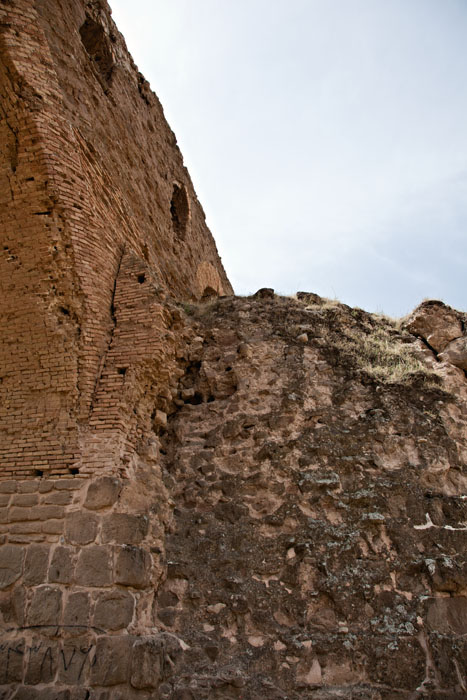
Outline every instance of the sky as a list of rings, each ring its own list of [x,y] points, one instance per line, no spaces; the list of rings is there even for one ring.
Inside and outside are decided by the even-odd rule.
[[[375,312],[401,317],[426,298],[438,298],[459,309],[467,310],[467,0],[110,0],[114,18],[135,61],[158,96],[178,142],[229,277],[237,294],[249,294],[266,285],[281,294],[309,291]]]

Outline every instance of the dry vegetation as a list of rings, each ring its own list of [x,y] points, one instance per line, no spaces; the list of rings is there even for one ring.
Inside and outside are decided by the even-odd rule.
[[[359,328],[347,330],[337,343],[337,347],[347,355],[351,356],[358,367],[369,375],[382,382],[389,384],[409,382],[416,378],[423,379],[425,383],[435,384],[439,383],[438,375],[417,357],[412,343],[404,342],[402,336],[393,332],[385,325],[363,329]]]

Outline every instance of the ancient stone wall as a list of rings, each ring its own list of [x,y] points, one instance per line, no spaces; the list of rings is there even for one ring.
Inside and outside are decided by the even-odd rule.
[[[407,324],[416,323],[420,339],[385,320],[310,295],[298,301],[278,298],[220,299],[179,311],[177,360],[171,411],[153,394],[153,420],[131,461],[131,475],[1,481],[0,611],[2,628],[0,689],[6,698],[182,699],[243,698],[300,699],[364,698],[370,700],[464,698],[466,693],[467,563],[465,555],[467,534],[467,383],[463,370],[439,359],[425,343],[426,326],[423,307]],[[380,353],[370,364],[362,363],[372,343]],[[443,333],[444,306],[438,307],[438,331]],[[109,370],[108,392],[120,375]],[[121,366],[117,351],[108,368]],[[132,260],[123,268],[134,277]],[[464,315],[452,312],[461,324]]]
[[[134,65],[104,0],[1,0],[0,5],[0,293],[0,698],[7,700],[171,700],[258,699],[459,700],[467,696],[467,561],[467,382],[466,315],[433,301],[421,304],[404,326],[304,292],[285,300],[266,288],[250,299],[234,299],[177,146],[157,100]]]
[[[2,299],[0,318],[0,430],[9,440],[0,440],[0,467],[4,475],[69,474],[72,469],[91,471],[102,466],[99,458],[94,466],[88,452],[83,463],[79,438],[92,415],[91,430],[100,425],[102,378],[108,378],[108,351],[115,334],[115,295],[118,287],[120,312],[127,315],[147,298],[146,290],[133,284],[122,290],[123,281],[131,279],[121,266],[132,256],[141,276],[147,275],[160,299],[167,292],[178,298],[201,298],[206,290],[216,294],[231,291],[174,136],[165,120],[159,102],[137,70],[113,22],[107,3],[18,0],[1,4],[1,179],[0,188],[2,240],[0,279]],[[145,340],[139,332],[137,349],[148,355],[153,347],[154,334],[163,339],[167,330],[159,313],[152,320],[148,314],[145,327],[153,327]],[[122,433],[116,402],[111,407],[107,396],[107,428]],[[119,358],[127,368],[138,352]]]

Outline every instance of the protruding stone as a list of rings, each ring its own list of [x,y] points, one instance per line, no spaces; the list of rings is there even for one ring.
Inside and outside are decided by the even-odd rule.
[[[154,416],[153,423],[156,428],[165,428],[167,425],[167,414],[161,410],[157,409]]]
[[[442,353],[438,356],[441,361],[446,361],[459,368],[467,372],[467,336],[462,337],[454,340],[447,345]]]
[[[157,689],[162,680],[163,670],[163,649],[162,640],[158,637],[150,637],[137,640],[133,648],[131,671],[131,684],[134,688],[141,689]]]
[[[274,289],[270,288],[260,288],[253,296],[254,298],[263,299],[274,299]]]
[[[423,338],[437,353],[442,352],[451,341],[463,335],[462,326],[460,314],[440,301],[434,300],[430,300],[422,303],[411,314],[404,324],[404,327],[412,334]]]
[[[93,510],[99,510],[114,505],[118,498],[122,487],[120,480],[115,477],[105,476],[90,483],[84,505],[87,508]]]

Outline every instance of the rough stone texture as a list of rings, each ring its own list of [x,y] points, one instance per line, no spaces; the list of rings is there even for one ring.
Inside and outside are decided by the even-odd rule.
[[[217,294],[231,291],[174,136],[166,122],[160,104],[128,54],[125,43],[114,24],[107,3],[88,0],[19,0],[1,3],[0,132],[0,224],[3,236],[0,257],[0,290],[3,303],[0,312],[0,465],[4,474],[70,473],[91,471],[103,463],[116,469],[119,456],[133,451],[139,425],[149,419],[142,410],[131,426],[119,403],[141,403],[136,391],[147,361],[165,361],[172,351],[171,342],[160,343],[164,335],[170,336],[171,318],[163,303],[167,293],[177,298],[202,298],[207,288]],[[104,459],[110,442],[114,442],[111,459]],[[150,386],[158,374],[146,378]]]
[[[305,292],[286,300],[265,287],[246,300],[221,295],[231,291],[176,144],[156,98],[131,61],[104,0],[6,0],[0,4],[0,221],[2,242],[0,256],[0,698],[80,700],[354,699],[375,700],[455,699],[467,697],[467,379],[457,350],[465,341],[465,315],[438,302],[424,302],[401,329],[396,323]]]
[[[439,353],[443,351],[451,341],[462,336],[464,331],[465,315],[453,309],[442,302],[434,300],[430,300],[422,303],[413,311],[405,322],[405,326],[410,333],[422,337],[435,351]]]
[[[440,360],[446,361],[467,372],[467,336],[465,336],[452,341],[445,347],[443,352],[439,356]]]

